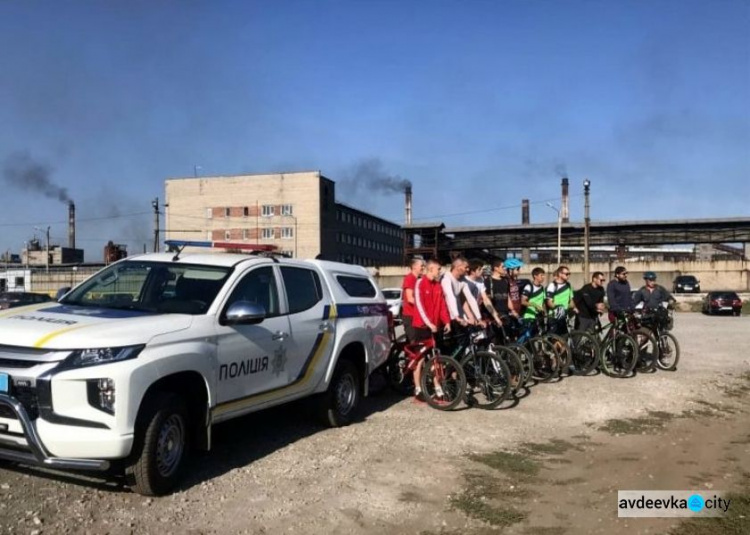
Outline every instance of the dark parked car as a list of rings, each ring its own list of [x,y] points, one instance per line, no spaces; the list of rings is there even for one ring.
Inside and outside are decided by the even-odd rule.
[[[675,278],[673,282],[673,293],[700,293],[700,282],[695,276],[689,275],[683,275]]]
[[[0,310],[51,301],[53,299],[49,296],[50,295],[26,292],[5,292],[0,294]]]
[[[702,309],[704,313],[709,314],[730,313],[736,316],[741,316],[742,301],[736,292],[726,291],[714,291],[707,294],[703,301]]]

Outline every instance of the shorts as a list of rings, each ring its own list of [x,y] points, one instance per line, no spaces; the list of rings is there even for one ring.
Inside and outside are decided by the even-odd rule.
[[[431,339],[433,335],[432,331],[429,328],[424,327],[420,328],[412,328],[413,333],[415,337],[410,342],[416,343]]]

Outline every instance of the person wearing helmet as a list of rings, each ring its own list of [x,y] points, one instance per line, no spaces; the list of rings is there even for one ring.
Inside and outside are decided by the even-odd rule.
[[[647,271],[643,277],[646,284],[635,293],[633,301],[636,306],[643,302],[645,308],[654,310],[659,308],[662,303],[666,302],[672,307],[676,301],[669,291],[660,285],[656,284],[656,274],[652,271]]]

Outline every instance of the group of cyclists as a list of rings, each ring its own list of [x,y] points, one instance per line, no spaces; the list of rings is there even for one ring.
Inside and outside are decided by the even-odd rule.
[[[416,344],[468,330],[480,328],[488,332],[502,344],[509,331],[544,320],[550,333],[564,336],[568,334],[569,318],[574,317],[576,330],[593,332],[599,325],[599,317],[608,310],[611,324],[639,307],[655,309],[667,303],[671,308],[675,301],[671,294],[656,282],[656,274],[649,271],[644,274],[644,286],[632,293],[625,266],[615,268],[613,279],[605,287],[606,277],[601,271],[594,272],[589,283],[574,291],[570,281],[571,272],[568,266],[560,265],[553,273],[550,281],[546,282],[547,273],[540,267],[533,268],[529,281],[518,281],[523,262],[515,258],[493,260],[487,273],[484,261],[458,257],[453,260],[448,270],[441,275],[442,265],[436,260],[413,259],[402,284],[402,321],[408,343]],[[415,400],[425,401],[421,388],[421,368],[417,366],[414,370]]]

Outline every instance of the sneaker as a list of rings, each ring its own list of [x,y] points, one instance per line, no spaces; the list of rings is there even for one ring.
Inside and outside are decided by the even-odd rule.
[[[422,391],[418,392],[414,397],[414,403],[422,404],[426,403],[426,399]]]

